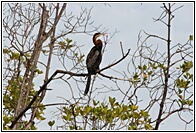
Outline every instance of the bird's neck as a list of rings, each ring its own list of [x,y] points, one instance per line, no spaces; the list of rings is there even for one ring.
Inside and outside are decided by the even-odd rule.
[[[93,41],[95,45],[95,46],[100,47],[102,47],[102,41],[99,39],[94,41],[93,39]]]

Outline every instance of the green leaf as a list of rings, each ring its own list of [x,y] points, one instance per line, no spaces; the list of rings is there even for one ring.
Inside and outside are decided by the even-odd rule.
[[[39,109],[43,111],[44,110],[46,109],[44,105],[42,104],[41,103]]]
[[[138,80],[138,73],[136,72],[133,77],[134,80]]]
[[[141,66],[137,66],[139,67],[137,68],[141,70],[143,68]]]
[[[9,49],[7,48],[3,48],[3,53],[5,54],[9,53]]]
[[[68,38],[66,38],[66,41],[68,44],[72,42],[73,41]]]
[[[189,37],[190,41],[193,41],[193,35],[190,35]]]
[[[143,70],[146,70],[147,68],[147,66],[145,65],[143,65]]]
[[[67,120],[69,121],[71,118],[72,114],[68,113],[70,114],[67,114]]]
[[[123,112],[124,110],[124,112],[128,111],[128,106],[123,104],[121,109],[122,109]],[[120,111],[121,114],[121,110]]]
[[[12,52],[11,59],[14,59],[19,60],[20,56],[20,54],[16,52]]]
[[[137,125],[136,127],[135,123],[130,123],[128,129],[129,130],[133,130],[137,129]]]
[[[121,120],[125,120],[128,119],[128,115],[122,115],[121,118]]]
[[[96,106],[99,102],[100,101],[96,102],[94,99],[93,101],[93,105]]]
[[[180,99],[184,99],[185,98],[181,95],[178,95]]]
[[[179,67],[182,68],[182,72],[188,72],[193,66],[193,62],[191,61],[188,62],[184,61],[184,63]]]
[[[48,51],[43,49],[42,52],[45,56],[48,52]]]
[[[39,120],[45,120],[47,118],[44,118],[43,115],[42,117],[40,112],[36,112],[36,119]]]
[[[167,68],[168,67],[164,66],[165,65],[160,63],[158,66],[160,68],[166,70]]]
[[[109,101],[112,106],[113,106],[116,99],[109,96]]]
[[[26,56],[27,57],[31,57],[31,55],[30,52],[26,53],[25,57]]]
[[[153,72],[151,70],[149,73],[148,71],[148,75],[152,75]]]
[[[187,102],[183,99],[179,99],[180,103],[183,105],[187,104],[185,103]]]
[[[66,49],[69,49],[73,47],[73,45],[67,44],[66,47]]]
[[[53,126],[55,122],[54,119],[53,121],[49,121],[48,124],[49,126]]]
[[[114,106],[120,106],[118,102],[115,102]]]
[[[182,91],[179,87],[178,91],[180,95],[182,92]]]
[[[44,72],[42,70],[36,69],[36,71],[38,74],[42,74]]]
[[[149,124],[145,124],[145,129],[150,130],[152,129],[152,126]]]
[[[190,106],[192,106],[193,102],[193,100],[187,100],[187,104]]]
[[[83,130],[82,127],[79,127],[78,130]]]
[[[133,111],[138,109],[138,106],[132,105],[130,107],[132,111],[133,109]]]
[[[147,117],[148,116],[148,112],[147,112],[143,110],[140,111],[142,112],[140,112],[143,117]]]
[[[140,116],[140,114],[136,112],[133,112],[133,118],[139,118]]]
[[[86,56],[84,54],[79,57],[78,58],[78,62],[82,62],[83,61],[83,57]]]
[[[92,130],[97,130],[97,128],[93,126]]]
[[[30,128],[30,130],[37,130],[37,129],[33,124]]]
[[[106,114],[108,110],[108,107],[107,106],[103,108],[103,112]]]
[[[74,126],[69,126],[70,130],[74,130]]]
[[[63,41],[61,41],[57,43],[60,44],[58,45],[65,46],[66,43]]]
[[[149,62],[150,66],[154,69],[157,69],[157,67],[155,63],[153,63]]]

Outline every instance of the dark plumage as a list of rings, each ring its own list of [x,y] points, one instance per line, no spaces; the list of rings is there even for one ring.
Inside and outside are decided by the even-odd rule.
[[[93,37],[93,42],[95,46],[91,49],[87,57],[86,62],[88,73],[88,77],[86,86],[84,94],[85,96],[88,93],[90,85],[91,80],[91,76],[92,74],[96,74],[97,70],[99,70],[99,66],[101,62],[102,58],[102,52],[101,54],[102,48],[102,41],[100,39],[96,40],[100,35],[103,35],[100,33],[95,33]]]

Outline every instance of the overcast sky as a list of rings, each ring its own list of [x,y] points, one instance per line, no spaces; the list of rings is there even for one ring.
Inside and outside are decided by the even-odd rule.
[[[158,18],[162,11],[162,9],[160,9],[161,3],[122,3],[109,3],[109,5],[105,4],[97,3],[68,3],[66,11],[67,13],[72,12],[75,14],[79,14],[81,10],[81,7],[85,8],[89,8],[93,7],[91,14],[91,18],[94,22],[94,26],[98,26],[101,24],[103,28],[107,28],[109,33],[113,33],[116,29],[118,32],[112,39],[108,45],[101,64],[101,68],[118,59],[121,57],[121,53],[119,43],[122,41],[125,53],[130,47],[132,52],[136,50],[138,34],[140,30],[144,30],[149,33],[156,34],[165,37],[167,36],[166,27],[162,23],[158,22],[154,22],[153,18]],[[193,34],[193,5],[190,3],[178,3],[175,7],[179,6],[184,5],[183,7],[175,12],[175,18],[172,22],[172,44],[185,43],[189,39],[189,35]],[[51,82],[50,88],[54,87],[58,90],[48,92],[43,102],[48,103],[62,102],[63,100],[57,97],[66,97],[66,95],[69,95],[65,89],[65,84],[62,84],[62,82]],[[92,45],[92,36],[84,34],[78,34],[69,37],[78,43],[76,44],[85,45],[81,49],[83,53],[88,53]],[[184,130],[185,126],[174,114],[172,117],[162,123],[159,129],[166,130],[174,129]],[[38,124],[38,129],[49,129],[47,123],[49,120],[53,120],[51,111],[55,111],[57,109],[54,107],[48,107],[45,112],[47,118],[45,121]],[[192,129],[193,124],[189,124],[187,129]],[[118,69],[122,68],[122,63],[120,66],[114,68]],[[57,64],[55,69],[61,69]],[[39,85],[43,82],[36,81]],[[113,96],[119,97],[114,94]],[[109,72],[106,74],[110,74]]]

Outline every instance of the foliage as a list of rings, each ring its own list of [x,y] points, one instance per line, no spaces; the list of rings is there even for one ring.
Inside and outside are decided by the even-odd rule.
[[[150,113],[151,113],[153,107],[159,110],[157,117],[152,118],[155,125],[154,129],[158,130],[161,123],[174,113],[178,113],[178,118],[187,124],[189,124],[194,120],[192,119],[183,118],[183,111],[192,115],[193,108],[193,89],[192,91],[193,83],[193,64],[192,60],[193,54],[193,48],[192,43],[193,37],[191,34],[185,44],[178,43],[176,44],[172,43],[171,32],[171,23],[174,18],[174,12],[181,8],[183,6],[175,7],[175,4],[168,3],[168,4],[163,3],[162,7],[163,11],[161,15],[154,21],[156,22],[160,22],[167,26],[167,37],[164,38],[158,35],[150,34],[146,32],[140,32],[138,38],[137,49],[133,55],[132,62],[135,69],[134,76],[130,80],[134,86],[134,90],[129,99],[131,101],[136,101],[135,104],[140,102],[136,96],[136,94],[140,92],[141,88],[143,88],[147,91],[146,95],[149,95],[149,104],[147,104],[145,109]],[[157,46],[154,44],[148,44],[148,39],[154,39],[158,40]],[[145,38],[142,40],[143,34],[144,33]]]
[[[19,89],[21,85],[21,84],[25,84],[25,89],[27,89],[28,78],[24,83],[22,76],[17,74],[18,72],[19,74],[18,70],[17,70],[13,72],[13,76],[8,80],[8,84],[5,87],[6,92],[5,90],[3,97],[4,114],[3,119],[3,128],[5,129],[9,129],[8,125],[10,125],[14,118],[15,110],[15,109],[17,105],[17,101],[19,97]],[[10,65],[13,64],[19,64],[20,66],[19,70],[20,69],[25,68],[27,63],[27,59],[24,57],[28,57],[30,56],[28,52],[25,56],[21,56],[20,53],[13,51],[9,50],[8,48],[4,48],[3,51],[5,62],[9,63]],[[36,113],[36,119],[39,120],[43,120],[46,119],[42,116],[43,112],[46,109],[43,107],[39,107]],[[29,88],[30,94],[29,92],[27,103],[28,105],[34,95],[36,94],[36,91],[34,89],[34,83],[32,83],[30,89]],[[28,121],[23,120],[19,126],[22,129],[24,126]],[[41,70],[37,68],[35,72],[38,75],[43,73],[42,70]],[[36,129],[36,127],[32,126],[31,129]],[[21,100],[24,101],[24,99]],[[35,106],[35,105],[36,104],[32,105]],[[20,71],[22,71],[21,69]]]
[[[127,105],[123,104],[119,104],[119,102],[117,102],[115,98],[109,97],[109,103],[106,103],[98,101],[93,100],[91,105],[81,106],[83,105],[72,105],[63,107],[63,115],[62,117],[65,123],[66,127],[71,130],[75,129],[84,130],[88,129],[95,130],[115,130],[124,129],[135,130],[144,129],[149,130],[153,128],[150,124],[151,120],[149,115],[146,111],[138,109],[138,106],[129,104]],[[87,121],[87,124],[82,124],[82,121]],[[74,122],[77,121],[77,123]]]
[[[64,123],[63,128],[68,130],[148,130],[159,129],[161,123],[176,112],[178,115],[179,119],[187,125],[194,121],[182,117],[183,114],[188,112],[192,117],[193,105],[193,46],[192,42],[194,38],[191,34],[188,40],[185,44],[178,43],[173,45],[171,35],[171,22],[174,18],[174,12],[182,7],[175,7],[175,4],[167,3],[163,3],[162,7],[163,11],[158,19],[153,19],[157,22],[162,22],[167,28],[167,34],[165,38],[144,32],[140,32],[138,36],[137,49],[130,56],[129,49],[127,55],[123,51],[122,43],[120,43],[122,55],[121,59],[107,66],[101,71],[94,76],[91,89],[88,96],[83,97],[83,88],[86,81],[84,77],[88,74],[83,73],[86,69],[84,62],[85,55],[81,50],[82,45],[79,45],[68,35],[82,33],[91,34],[100,30],[100,26],[95,27],[90,20],[90,16],[91,10],[81,9],[80,15],[66,14],[66,3],[33,4],[31,3],[26,4],[18,3],[7,3],[4,7],[3,29],[4,33],[4,45],[3,49],[4,61],[3,88],[3,130],[36,130],[36,122],[44,121],[46,117],[44,113],[47,106],[62,105],[61,103],[45,105],[43,100],[47,91],[55,91],[56,88],[48,89],[48,84],[52,81],[59,80],[68,85],[70,89],[70,93],[63,98],[64,102],[62,108],[58,108],[60,118]],[[127,70],[123,69],[118,70],[110,68],[125,59],[129,59],[126,66]],[[104,42],[103,53],[107,52],[106,47],[110,40],[115,35],[106,35]],[[95,81],[103,78],[107,78],[110,85],[106,83],[95,86]],[[154,38],[158,41],[158,45],[161,43],[166,49],[159,46],[149,44],[149,38]],[[52,120],[47,123],[51,130],[57,122]],[[34,81],[40,76],[43,80],[43,84],[38,84]],[[107,70],[112,72],[112,76],[103,73]],[[57,60],[59,64],[51,64],[51,60]],[[54,70],[58,69],[56,66],[63,68],[51,74]],[[107,100],[99,100],[105,96]],[[121,98],[121,101],[114,96],[116,95]],[[63,75],[57,77],[58,72]],[[109,87],[112,83],[116,87]],[[153,114],[155,107],[157,114]],[[90,28],[94,30],[86,30]],[[143,33],[145,38],[143,39]]]

